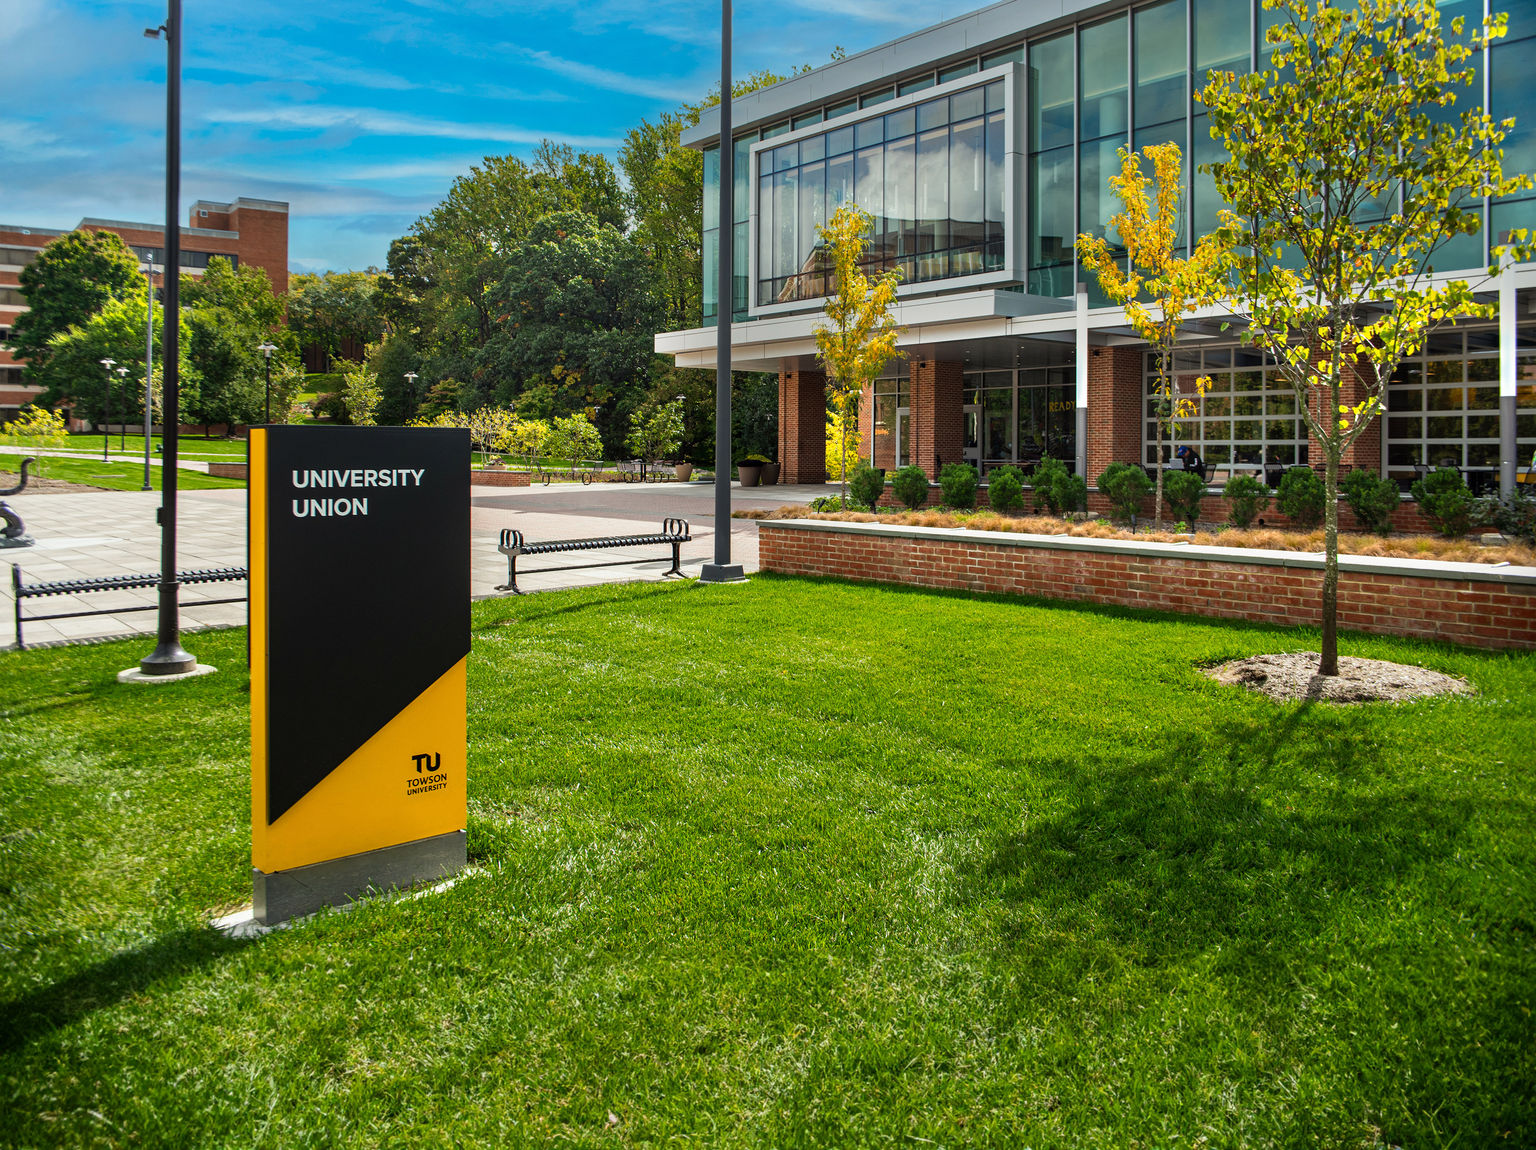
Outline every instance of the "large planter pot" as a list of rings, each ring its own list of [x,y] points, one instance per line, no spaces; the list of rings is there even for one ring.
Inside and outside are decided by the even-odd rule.
[[[690,480],[693,470],[693,464],[684,462],[676,464],[674,469],[676,478],[680,481],[686,482]]]
[[[745,487],[755,487],[759,486],[762,478],[763,466],[759,464],[740,464],[737,469],[740,486]]]
[[[776,485],[780,472],[780,464],[777,462],[771,462],[763,465],[762,469],[761,482],[763,486]]]

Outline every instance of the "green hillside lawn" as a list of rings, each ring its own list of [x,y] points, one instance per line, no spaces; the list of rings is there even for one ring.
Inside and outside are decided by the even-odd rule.
[[[482,871],[439,896],[330,914],[256,942],[230,943],[206,928],[208,912],[249,899],[245,632],[195,634],[187,644],[219,675],[150,689],[115,684],[113,674],[145,653],[143,642],[0,655],[0,947],[0,1084],[6,1101],[0,1141],[16,1145],[305,1146],[1511,1146],[1536,1144],[1536,665],[1531,658],[1346,636],[1346,653],[1419,662],[1472,680],[1476,698],[1350,708],[1275,704],[1202,678],[1197,663],[1315,643],[1313,634],[986,598],[761,577],[742,587],[630,585],[478,603],[470,683],[470,852]]]
[[[62,457],[49,457],[44,460],[43,475],[50,479],[114,490],[139,491],[143,488],[144,470],[142,463],[104,462],[99,459],[78,459]],[[185,490],[246,487],[243,480],[214,477],[200,471],[178,468],[178,488]],[[151,489],[160,490],[162,483],[162,468],[153,465],[150,470]],[[11,470],[19,466],[19,457],[0,455],[0,469]]]

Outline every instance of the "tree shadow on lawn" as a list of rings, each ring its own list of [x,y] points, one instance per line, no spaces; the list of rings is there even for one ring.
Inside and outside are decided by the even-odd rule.
[[[643,586],[630,582],[600,585],[607,593],[594,596],[584,601],[557,606],[542,606],[539,601],[549,592],[535,591],[519,596],[511,593],[477,600],[475,604],[524,604],[523,609],[516,612],[494,611],[485,606],[479,609],[491,617],[472,620],[472,635],[487,633],[510,625],[546,622],[563,615],[576,614],[598,608],[645,600],[686,585],[674,582]],[[596,588],[564,589],[550,589],[556,593],[571,590],[596,590]]]
[[[1167,993],[1219,1027],[1253,1032],[1252,1048],[1277,1071],[1288,1059],[1326,1083],[1331,1095],[1392,1111],[1395,1123],[1431,1122],[1415,1133],[1508,1130],[1532,1099],[1529,1004],[1536,980],[1528,959],[1530,926],[1516,906],[1492,904],[1467,888],[1466,867],[1476,867],[1476,803],[1415,782],[1417,771],[1401,772],[1390,747],[1362,741],[1335,746],[1336,722],[1321,729],[1327,756],[1286,755],[1286,746],[1317,730],[1305,705],[1271,723],[1233,721],[1210,735],[1193,734],[1128,762],[1060,761],[1023,764],[1072,800],[1064,810],[999,837],[959,882],[962,902],[999,905],[997,962],[1023,977],[1021,997],[999,1003],[999,1024],[1008,1028],[1037,1009],[1038,997],[1083,1000],[1083,1012],[1100,1014],[1123,994]],[[1209,1053],[1169,1034],[1171,1056],[1199,1058]],[[1232,748],[1225,761],[1212,749],[1223,742]]]
[[[184,929],[151,940],[139,947],[113,955],[49,986],[41,987],[10,1002],[0,1003],[0,1053],[11,1053],[52,1032],[72,1024],[82,1018],[207,967],[245,948],[252,941],[231,939],[212,929]]]

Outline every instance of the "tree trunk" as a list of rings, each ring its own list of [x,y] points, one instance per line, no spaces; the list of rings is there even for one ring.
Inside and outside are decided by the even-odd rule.
[[[1321,653],[1319,674],[1325,676],[1338,676],[1337,653],[1338,527],[1338,486],[1337,481],[1340,447],[1325,443],[1325,561],[1323,587]],[[1331,410],[1338,411],[1337,388],[1333,388],[1335,401]]]
[[[1156,463],[1154,501],[1155,531],[1162,532],[1163,493],[1164,471],[1161,451],[1163,444],[1163,421],[1159,418],[1157,430]]]

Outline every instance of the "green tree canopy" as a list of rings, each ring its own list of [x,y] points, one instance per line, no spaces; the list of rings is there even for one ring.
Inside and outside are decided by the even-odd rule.
[[[75,326],[84,325],[110,300],[137,301],[142,326],[147,288],[136,257],[116,233],[76,230],[54,240],[20,273],[19,281],[30,309],[16,317],[9,340],[15,355],[27,365],[28,381],[54,390],[67,389],[68,381],[49,378],[47,371],[54,338]]]
[[[329,359],[343,355],[346,341],[366,344],[377,340],[383,331],[383,318],[377,298],[377,273],[373,271],[294,275],[291,279],[287,308],[288,326],[302,345],[322,347]]]
[[[513,400],[532,417],[551,417],[594,408],[608,449],[618,448],[627,414],[648,385],[653,338],[663,312],[654,294],[644,250],[612,226],[580,212],[558,212],[535,222],[527,239],[510,252],[504,277],[490,296],[497,311],[498,332],[484,350],[478,365],[482,376],[501,383],[496,392],[502,401]],[[529,410],[522,397],[527,396],[536,410]]]
[[[1217,72],[1197,98],[1209,108],[1213,136],[1223,140],[1230,159],[1210,166],[1222,198],[1231,205],[1218,234],[1228,254],[1211,278],[1243,321],[1242,339],[1275,357],[1281,374],[1295,388],[1306,427],[1322,449],[1325,472],[1325,561],[1321,674],[1337,675],[1337,495],[1340,457],[1384,408],[1388,381],[1399,360],[1415,352],[1435,326],[1462,316],[1492,316],[1493,305],[1478,302],[1471,283],[1432,278],[1436,254],[1449,240],[1481,230],[1480,203],[1532,185],[1529,175],[1504,175],[1500,145],[1514,121],[1496,123],[1481,110],[1470,57],[1504,32],[1506,17],[1497,15],[1469,37],[1459,16],[1446,27],[1433,0],[1360,0],[1352,6],[1311,5],[1305,0],[1264,0],[1277,19],[1266,32],[1272,67],[1241,77]],[[1522,232],[1512,237],[1520,259],[1532,257]]]
[[[129,369],[126,389],[116,375],[112,375],[111,418],[113,422],[142,420],[145,338],[145,299],[109,299],[94,315],[52,338],[47,373],[49,382],[39,400],[47,405],[69,404],[76,417],[94,423],[106,420],[108,373],[99,361],[109,357]],[[189,315],[183,314],[180,332],[180,405],[185,415],[197,408],[200,379],[190,359],[191,329]],[[153,314],[157,358],[163,335],[163,309],[156,303]]]

